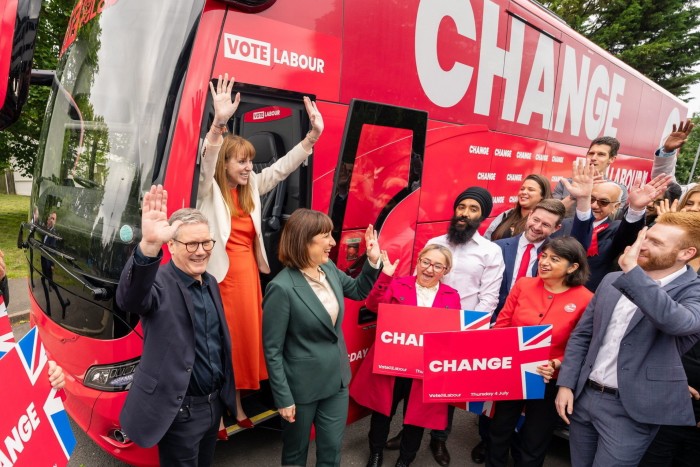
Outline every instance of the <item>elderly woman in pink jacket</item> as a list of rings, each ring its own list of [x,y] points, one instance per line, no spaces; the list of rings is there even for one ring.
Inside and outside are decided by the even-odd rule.
[[[399,402],[404,399],[404,421],[399,458],[395,466],[408,466],[415,458],[422,439],[424,428],[444,429],[447,423],[447,404],[436,403],[424,404],[422,396],[422,380],[376,374],[372,373],[372,365],[374,354],[373,346],[350,386],[350,395],[357,403],[372,409],[369,437],[370,455],[367,466],[381,466],[383,461],[383,449],[389,434],[390,424]],[[458,291],[440,282],[443,276],[449,272],[452,262],[451,252],[443,246],[431,244],[425,247],[419,254],[415,275],[392,279],[398,260],[392,264],[389,260],[385,251],[382,253],[383,271],[365,302],[368,309],[377,312],[379,302],[437,308],[460,309],[460,300]]]

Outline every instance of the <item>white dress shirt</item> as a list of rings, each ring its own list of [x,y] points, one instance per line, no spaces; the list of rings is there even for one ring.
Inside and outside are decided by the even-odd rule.
[[[473,237],[465,244],[453,245],[448,242],[447,235],[431,238],[425,245],[438,244],[446,247],[452,252],[452,270],[443,278],[442,282],[454,288],[459,292],[462,309],[468,310],[493,312],[498,303],[499,292],[505,266],[502,253],[500,247],[475,232]]]
[[[523,255],[527,246],[530,242],[526,239],[524,234],[519,236],[518,245],[510,287],[512,289],[517,279],[517,274],[519,270]],[[530,254],[529,263],[527,268],[525,277],[533,277],[533,267],[535,262],[537,261],[539,249],[546,239],[536,243],[535,242]]]
[[[417,306],[422,307],[432,307],[439,288],[439,283],[432,287],[424,287],[420,285],[416,281]]]
[[[617,365],[620,343],[626,332],[630,322],[638,307],[626,297],[623,294],[618,301],[614,309],[609,323],[606,329],[601,346],[591,371],[589,379],[590,379],[606,387],[618,388],[618,382]],[[687,266],[654,282],[663,287],[686,272]]]

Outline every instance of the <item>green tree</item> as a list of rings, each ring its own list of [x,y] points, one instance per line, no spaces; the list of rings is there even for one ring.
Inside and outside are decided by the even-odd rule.
[[[49,95],[49,87],[31,86],[28,99],[22,111],[20,119],[9,128],[0,133],[0,168],[10,167],[10,158],[14,158],[15,168],[26,175],[32,174],[37,151],[39,138]],[[69,19],[75,0],[44,0],[42,4],[33,63],[33,69],[56,70],[60,48],[67,28]]]
[[[697,1],[679,0],[541,0],[542,4],[557,14],[574,29],[677,96],[682,97],[686,96],[691,85],[700,81],[700,73],[694,70],[700,60],[700,8]]]

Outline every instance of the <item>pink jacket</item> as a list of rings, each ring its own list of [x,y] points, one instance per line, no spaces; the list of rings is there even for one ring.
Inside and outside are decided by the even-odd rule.
[[[374,357],[374,346],[372,346],[357,373],[350,384],[350,396],[358,403],[375,411],[388,416],[391,412],[395,377],[373,373],[372,369]],[[366,300],[366,306],[371,310],[377,312],[379,302],[417,306],[416,276],[408,276],[401,278],[393,279],[385,274],[381,274]],[[404,415],[404,423],[434,429],[445,429],[447,422],[447,404],[439,403],[423,403],[423,394],[422,380],[414,379],[412,384],[406,411]],[[461,309],[459,293],[454,289],[441,283],[433,303],[433,308],[442,308]]]

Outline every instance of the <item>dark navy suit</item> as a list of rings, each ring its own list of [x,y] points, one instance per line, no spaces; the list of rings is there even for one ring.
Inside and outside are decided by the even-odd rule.
[[[588,263],[590,270],[590,276],[585,286],[594,293],[602,280],[616,265],[615,260],[624,250],[628,246],[634,243],[640,230],[646,225],[644,216],[638,222],[631,223],[624,219],[612,221],[608,227],[598,233],[598,255],[588,257]],[[576,217],[564,219],[561,229],[550,237],[554,238],[560,236],[570,235],[574,224],[581,224],[581,231],[588,231],[592,234],[592,227],[594,220],[592,216],[586,221],[581,221]],[[587,243],[582,243],[586,249],[590,241],[590,234]]]
[[[162,251],[156,259],[144,265],[135,262],[133,255],[123,269],[116,295],[117,305],[124,310],[140,314],[144,334],[143,353],[119,420],[129,438],[142,447],[151,447],[158,443],[172,425],[183,403],[189,385],[195,359],[194,307],[190,294],[172,262],[160,266]],[[204,273],[203,278],[207,280],[221,325],[223,356],[224,379],[219,397],[234,417],[236,412],[234,379],[231,357],[231,343],[217,282],[210,274]]]

